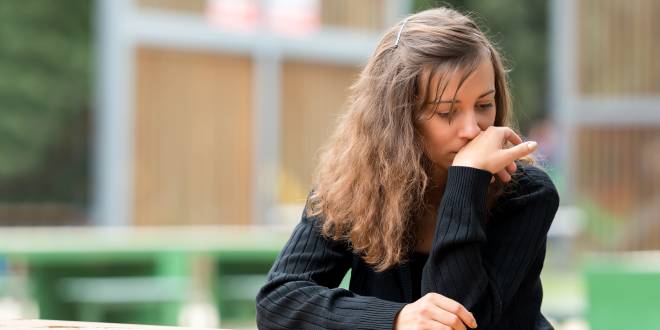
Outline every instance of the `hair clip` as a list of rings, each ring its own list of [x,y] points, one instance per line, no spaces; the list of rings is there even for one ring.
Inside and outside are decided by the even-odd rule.
[[[409,18],[408,16],[402,23],[399,31],[398,32],[396,40],[394,46],[395,48],[398,47],[399,42],[401,34],[405,25],[407,22]]]

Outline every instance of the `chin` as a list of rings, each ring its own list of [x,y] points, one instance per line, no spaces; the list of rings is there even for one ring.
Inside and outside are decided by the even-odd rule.
[[[448,159],[444,161],[438,164],[437,164],[439,169],[440,169],[443,171],[447,171],[452,164],[453,163],[451,159]]]

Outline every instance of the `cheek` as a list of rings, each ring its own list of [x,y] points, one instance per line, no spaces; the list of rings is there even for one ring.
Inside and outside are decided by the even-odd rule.
[[[494,126],[495,122],[496,113],[496,109],[494,109],[490,111],[485,115],[483,117],[480,121],[480,127],[484,130],[490,126]]]
[[[426,154],[431,160],[435,162],[439,162],[443,158],[447,151],[446,149],[448,142],[450,138],[450,134],[448,128],[437,128],[434,130],[429,132],[425,136],[425,149]]]

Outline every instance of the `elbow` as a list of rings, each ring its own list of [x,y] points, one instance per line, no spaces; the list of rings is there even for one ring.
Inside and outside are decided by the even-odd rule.
[[[289,326],[291,321],[289,318],[286,303],[281,299],[289,299],[286,293],[284,293],[280,290],[284,289],[283,284],[280,282],[269,279],[260,289],[257,294],[255,299],[256,307],[256,322],[258,329],[279,329],[296,328]]]
[[[546,197],[549,203],[552,207],[555,212],[558,208],[560,203],[560,196],[557,190],[554,186],[547,188],[547,190]]]
[[[259,329],[267,329],[272,328],[268,326],[269,322],[268,323],[269,318],[268,316],[269,312],[269,308],[272,308],[269,303],[268,295],[270,294],[272,290],[269,290],[269,286],[266,282],[260,289],[257,294],[255,299],[256,307],[256,322]]]
[[[272,318],[269,317],[269,308],[272,308],[268,303],[267,295],[262,288],[259,292],[256,297],[256,322],[258,329],[274,329],[272,322]]]
[[[547,187],[544,191],[543,197],[543,202],[546,206],[546,212],[545,210],[546,218],[545,225],[546,233],[549,228],[554,220],[557,211],[559,207],[560,201],[560,197],[558,191],[553,185],[552,187]]]
[[[265,306],[263,305],[259,299],[257,299],[256,308],[256,323],[258,328],[261,329],[268,329],[268,323],[267,310]]]

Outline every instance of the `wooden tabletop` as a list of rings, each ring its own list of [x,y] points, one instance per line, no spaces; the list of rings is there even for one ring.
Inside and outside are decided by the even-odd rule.
[[[129,324],[108,323],[88,322],[65,321],[57,320],[0,320],[0,329],[14,329],[18,330],[33,329],[81,330],[83,329],[90,330],[101,330],[105,329],[112,330],[192,330],[211,329],[209,328],[192,328],[182,327],[160,326],[141,325]]]

